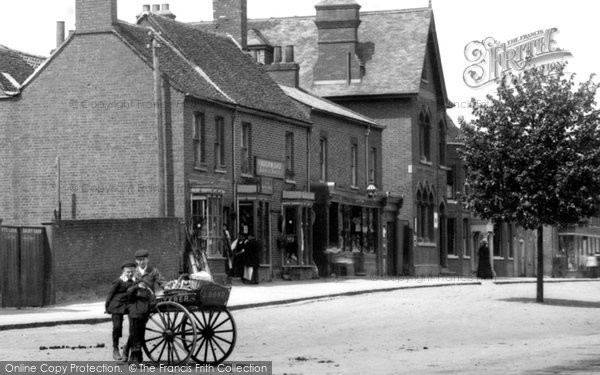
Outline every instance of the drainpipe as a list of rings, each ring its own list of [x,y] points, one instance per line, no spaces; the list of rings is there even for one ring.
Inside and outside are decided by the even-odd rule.
[[[162,88],[160,72],[160,65],[156,50],[159,46],[157,39],[153,35],[152,44],[154,76],[154,90],[156,114],[157,135],[158,151],[158,166],[159,202],[158,217],[165,217],[165,210],[166,202],[165,197],[166,191],[164,149],[164,130],[162,118],[163,117],[162,98]]]
[[[370,126],[371,128],[370,123],[367,130],[365,134],[365,166],[366,186],[367,186],[371,183],[369,173],[369,144]],[[373,183],[375,183],[374,180]]]
[[[236,181],[237,177],[236,168],[236,127],[235,125],[238,113],[238,107],[236,104],[234,111],[232,122],[232,137],[231,135],[232,143],[232,153],[231,151],[232,159],[231,163],[232,167],[232,190],[233,208],[236,215],[236,220],[235,220],[233,233],[235,234],[236,238],[238,237],[239,215],[237,201],[237,190]]]
[[[311,179],[311,174],[310,176],[311,168],[311,164],[310,160],[311,152],[311,138],[312,128],[308,128],[307,131],[307,153],[306,157],[307,163],[306,161],[307,167],[307,191],[310,192],[311,190],[311,185],[310,187]]]

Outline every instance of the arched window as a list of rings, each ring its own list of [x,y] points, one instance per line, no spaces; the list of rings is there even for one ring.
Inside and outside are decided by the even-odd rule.
[[[421,113],[419,117],[419,134],[420,150],[420,154],[421,160],[428,161],[431,159],[430,152],[430,118],[429,114]]]
[[[446,126],[444,122],[440,120],[439,127],[439,140],[438,144],[439,150],[438,149],[439,160],[439,164],[442,165],[446,165]]]
[[[429,194],[427,203],[428,211],[427,217],[428,227],[428,235],[427,233],[428,242],[434,242],[435,240],[434,227],[434,212],[435,208],[434,203],[434,198],[433,194],[429,188]]]
[[[426,184],[424,187],[420,186],[417,191],[416,199],[417,205],[417,216],[416,214],[417,222],[417,226],[416,230],[419,242],[434,242],[435,238],[434,229],[434,213],[435,209],[434,202],[434,197],[430,187]]]

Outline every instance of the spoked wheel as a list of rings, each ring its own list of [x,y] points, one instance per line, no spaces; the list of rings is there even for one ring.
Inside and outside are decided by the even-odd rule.
[[[196,345],[195,350],[191,349],[192,357],[196,362],[213,365],[218,364],[225,360],[232,353],[236,340],[236,326],[233,317],[227,309],[216,309],[212,310],[201,310],[190,313],[194,316],[194,320],[198,335],[198,339]]]
[[[158,303],[155,310],[149,317],[146,327],[144,341],[144,350],[146,354],[154,363],[165,362],[171,365],[178,365],[187,361],[190,357],[195,346],[197,335],[194,320],[186,308],[179,304],[171,301],[167,301]]]

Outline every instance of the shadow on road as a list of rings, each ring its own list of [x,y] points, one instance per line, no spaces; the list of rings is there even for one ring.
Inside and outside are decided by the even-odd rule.
[[[581,301],[575,300],[557,299],[545,298],[543,305],[554,306],[576,307],[585,308],[600,308],[600,301]],[[535,298],[507,298],[505,299],[501,299],[501,301],[511,302],[530,303],[537,303]]]

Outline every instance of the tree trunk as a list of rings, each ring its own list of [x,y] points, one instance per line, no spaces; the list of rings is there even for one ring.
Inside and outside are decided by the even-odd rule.
[[[543,227],[544,226],[540,225],[537,230],[537,290],[536,301],[539,303],[544,303],[543,290],[544,261],[543,242]]]

